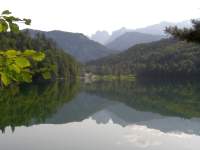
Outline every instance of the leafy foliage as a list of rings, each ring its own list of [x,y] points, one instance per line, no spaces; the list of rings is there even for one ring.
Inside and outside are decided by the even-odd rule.
[[[185,40],[189,42],[193,42],[200,43],[200,20],[192,20],[193,27],[188,29],[188,28],[179,29],[177,26],[171,27],[167,27],[165,30],[165,32],[171,34],[172,36],[181,40]]]
[[[4,85],[7,86],[11,83],[15,81],[16,82],[25,82],[30,83],[32,82],[32,78],[35,72],[33,71],[32,66],[32,61],[36,61],[33,63],[38,63],[44,60],[45,56],[45,54],[41,52],[37,52],[33,50],[25,50],[24,52],[13,50],[9,50],[5,51],[1,51],[0,54],[0,70],[1,80]],[[48,76],[48,78],[45,75],[45,79],[49,79],[52,77],[50,76]]]
[[[17,17],[15,17],[10,14],[12,14],[9,10],[5,10],[1,13],[0,18],[0,32],[7,32],[8,30],[12,32],[19,32],[19,26],[15,23],[23,23],[27,25],[30,25],[31,24],[31,20],[30,19],[26,19],[26,18],[21,19]]]
[[[36,51],[37,52],[41,52],[45,54],[45,58],[42,62],[33,61],[37,63],[32,63],[33,66],[32,66],[36,73],[34,76],[34,79],[40,79],[41,74],[38,72],[42,72],[46,71],[47,72],[43,74],[46,78],[48,70],[50,70],[51,75],[51,79],[60,78],[64,78],[69,80],[72,79],[76,78],[76,77],[79,73],[79,65],[74,58],[73,58],[68,54],[63,51],[63,50],[58,48],[55,42],[51,39],[46,38],[43,34],[38,33],[33,37],[31,37],[29,32],[30,31],[26,30],[25,31],[17,33],[9,33],[11,32],[4,33],[0,33],[0,48],[1,50],[14,49],[20,51],[24,51],[28,49],[32,50],[32,49]],[[29,51],[30,54],[33,51]]]
[[[25,33],[19,32],[19,27],[17,23],[23,23],[30,26],[31,20],[26,18],[22,19],[12,16],[10,10],[4,10],[0,16],[0,46],[1,52],[0,59],[0,75],[2,83],[6,86],[13,82],[26,82],[31,83],[33,78],[37,78],[42,75],[44,79],[50,79],[58,77],[59,75],[63,77],[75,76],[77,71],[78,66],[72,58],[60,50],[58,50],[56,46],[52,40],[47,40],[44,35],[38,34],[33,40],[26,31]],[[70,60],[63,60],[68,59]],[[63,68],[68,67],[65,69]]]
[[[37,52],[33,50],[26,50],[23,52],[15,50],[8,50],[4,52],[0,50],[0,77],[1,83],[2,83],[6,86],[15,81],[16,82],[26,82],[31,83],[33,75],[37,72],[41,72],[41,68],[40,71],[36,70],[38,68],[33,69],[33,64],[35,65],[39,62],[43,61],[45,58],[45,54],[42,52]],[[26,25],[30,25],[31,21],[30,19],[22,19],[12,16],[11,17],[11,12],[8,10],[4,10],[6,11],[3,11],[0,17],[0,32],[6,32],[9,30],[12,34],[12,32],[17,33],[19,32],[19,27],[15,22],[20,23],[18,22],[22,22],[26,24]],[[44,71],[42,71],[42,75],[43,75],[45,79],[50,79],[52,75],[46,76],[44,76]],[[50,71],[48,68],[45,72]]]

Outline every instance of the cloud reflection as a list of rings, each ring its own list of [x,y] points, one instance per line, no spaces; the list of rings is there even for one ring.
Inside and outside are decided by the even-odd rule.
[[[158,146],[162,144],[165,140],[170,138],[183,139],[189,139],[195,136],[196,135],[187,134],[179,132],[174,133],[176,132],[165,133],[155,129],[151,129],[145,126],[133,125],[126,127],[129,128],[129,132],[124,135],[125,140],[129,143],[133,144],[134,145],[137,147],[142,148],[146,148],[152,146]]]

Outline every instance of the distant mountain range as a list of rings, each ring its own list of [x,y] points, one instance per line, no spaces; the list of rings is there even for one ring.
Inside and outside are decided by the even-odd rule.
[[[117,38],[128,32],[132,32],[134,30],[127,29],[124,27],[123,27],[120,29],[112,32],[112,35],[111,33],[110,37],[106,42],[105,44],[107,44],[113,41]]]
[[[97,31],[96,33],[91,36],[91,39],[102,44],[105,44],[108,40],[110,37],[109,33],[106,31]]]
[[[187,27],[191,26],[190,22],[189,21],[185,21],[180,23],[175,24],[175,23],[164,22],[154,25],[143,28],[133,30],[124,28],[114,31],[110,36],[107,31],[97,31],[90,39],[86,36],[84,34],[67,32],[55,30],[46,32],[46,31],[33,30],[29,29],[30,33],[34,36],[37,32],[42,33],[48,38],[50,38],[56,42],[58,47],[62,48],[64,51],[70,54],[77,60],[82,63],[84,63],[104,57],[117,52],[125,50],[132,46],[136,44],[144,43],[148,43],[153,41],[157,41],[165,37],[164,32],[165,27],[168,26],[176,25],[180,27]]]
[[[137,44],[153,42],[153,41],[157,41],[163,38],[166,38],[166,36],[162,35],[154,35],[142,33],[136,32],[128,32],[126,33],[125,33],[114,40],[106,45],[106,47],[117,51],[122,51],[127,49]]]
[[[105,45],[111,42],[120,36],[127,32],[131,32],[132,30],[127,29],[123,27],[123,28],[120,29],[112,32],[112,33],[110,36],[109,33],[106,31],[98,31],[94,34],[92,35],[90,39]]]
[[[42,33],[48,38],[50,38],[56,42],[58,47],[62,48],[64,51],[70,54],[78,60],[79,62],[84,63],[88,61],[94,60],[103,57],[108,56],[108,55],[113,53],[113,51],[98,43],[89,39],[89,38],[84,35],[80,33],[73,33],[69,32],[59,31],[56,30],[47,32],[45,31],[34,30],[28,29],[31,35],[34,36],[37,32]]]
[[[157,24],[151,25],[143,28],[133,29],[128,29],[124,27],[118,30],[114,31],[113,31],[111,35],[109,35],[109,39],[107,36],[106,38],[107,40],[105,41],[104,37],[100,35],[103,33],[99,32],[96,32],[91,38],[91,39],[101,43],[105,45],[109,45],[109,43],[110,43],[119,37],[128,32],[137,32],[147,34],[156,35],[160,35],[164,36],[165,35],[164,31],[166,27],[171,26],[177,25],[177,26],[181,28],[186,27],[191,27],[191,24],[189,20],[185,21],[176,23],[168,22],[161,22]],[[104,40],[104,42],[103,43],[100,41]],[[99,37],[98,39],[93,37]],[[104,33],[106,32],[105,30]],[[108,32],[107,33],[108,35]]]

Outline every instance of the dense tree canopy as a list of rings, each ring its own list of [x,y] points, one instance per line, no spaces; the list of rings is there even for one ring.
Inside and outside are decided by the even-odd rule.
[[[0,50],[0,79],[1,85],[3,85],[7,86],[13,82],[15,82],[19,83],[24,82],[31,83],[33,76],[37,73],[41,73],[45,80],[46,79],[51,79],[51,73],[49,72],[54,70],[50,68],[52,67],[50,66],[41,67],[37,64],[45,59],[45,53],[41,52],[37,52],[34,50],[27,50],[21,51],[13,49],[9,49],[5,51]],[[7,32],[12,33],[16,33],[20,32],[19,27],[17,23],[21,23],[21,22],[27,25],[30,25],[31,21],[30,19],[21,19],[17,17],[12,16],[10,10],[6,10],[1,13],[0,18],[0,32],[6,33]]]

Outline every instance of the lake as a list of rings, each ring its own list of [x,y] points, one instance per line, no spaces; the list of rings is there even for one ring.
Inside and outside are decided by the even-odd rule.
[[[154,83],[146,82],[104,82],[100,82],[85,84],[77,82],[75,83],[62,82],[47,84],[26,85],[19,87],[14,87],[10,89],[2,89],[0,92],[1,95],[0,100],[0,149],[3,150],[162,150],[198,150],[200,139],[200,85],[196,82],[158,82]]]

